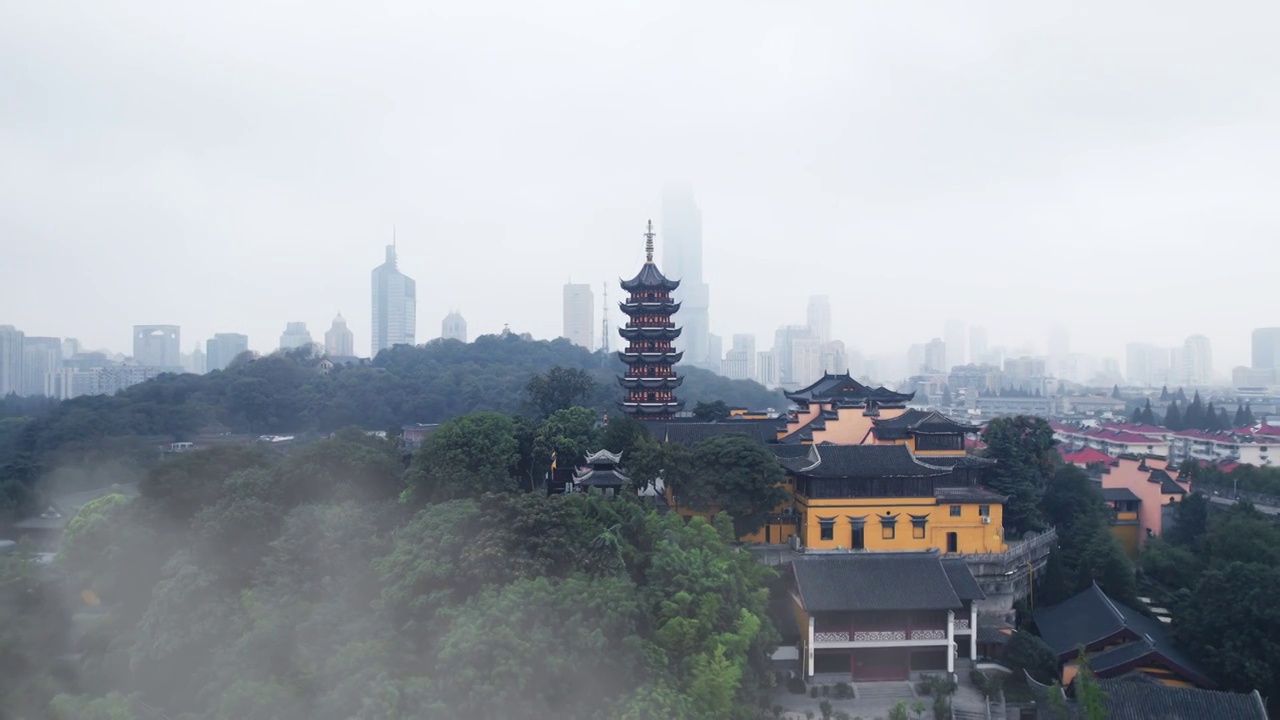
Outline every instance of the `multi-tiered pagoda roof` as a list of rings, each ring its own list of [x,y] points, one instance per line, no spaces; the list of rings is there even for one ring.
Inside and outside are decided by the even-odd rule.
[[[684,403],[676,398],[674,391],[683,382],[672,367],[682,358],[683,353],[675,349],[674,342],[682,332],[671,319],[681,305],[670,296],[679,286],[679,281],[666,278],[653,261],[653,234],[651,221],[646,232],[646,262],[636,276],[620,283],[629,296],[618,306],[629,319],[618,332],[627,342],[626,347],[618,352],[619,359],[628,366],[625,375],[619,378],[619,384],[628,392],[620,407],[627,414],[644,419],[670,419],[683,408]]]

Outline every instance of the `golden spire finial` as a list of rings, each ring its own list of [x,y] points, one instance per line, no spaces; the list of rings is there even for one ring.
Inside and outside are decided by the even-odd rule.
[[[653,240],[655,235],[653,231],[653,227],[651,219],[647,222],[647,232],[645,233],[646,241],[646,262],[653,262],[654,243]]]

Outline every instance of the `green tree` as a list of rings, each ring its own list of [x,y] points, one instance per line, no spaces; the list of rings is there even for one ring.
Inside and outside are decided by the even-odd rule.
[[[1043,515],[1057,530],[1061,558],[1066,574],[1071,575],[1079,566],[1082,558],[1093,549],[1100,534],[1109,533],[1109,511],[1102,497],[1083,470],[1073,465],[1065,465],[1057,470],[1045,491],[1041,504]]]
[[[540,466],[549,469],[554,455],[558,467],[575,467],[581,464],[587,455],[600,449],[600,430],[597,426],[597,417],[595,411],[584,407],[572,407],[555,411],[552,415],[537,426],[533,442],[533,455],[535,468]]]
[[[640,445],[650,438],[646,423],[624,415],[619,417],[609,419],[600,436],[599,443],[602,447],[612,452],[623,454],[624,462],[631,457]]]
[[[1082,720],[1107,720],[1106,699],[1107,695],[1100,687],[1094,674],[1090,667],[1083,646],[1078,656],[1078,670],[1074,681],[1075,689],[1076,705]]]
[[[627,470],[638,490],[648,487],[661,478],[667,488],[680,488],[688,482],[694,471],[694,456],[691,449],[683,445],[645,440],[636,446],[630,458],[624,458]]]
[[[45,705],[60,688],[57,675],[57,659],[68,645],[67,633],[71,625],[70,613],[62,601],[62,593],[49,574],[45,572],[21,549],[0,554],[0,666],[5,670],[0,675],[0,714],[16,718],[41,716]]]
[[[1013,670],[1024,670],[1036,681],[1046,684],[1057,681],[1059,674],[1059,664],[1057,656],[1049,646],[1038,637],[1026,631],[1019,630],[1014,632],[1005,650],[1005,659]]]
[[[528,401],[542,417],[547,417],[559,411],[573,407],[589,397],[595,390],[595,380],[585,370],[555,366],[542,373],[532,375],[524,388]]]
[[[1176,401],[1169,404],[1166,410],[1163,426],[1171,430],[1179,430],[1184,429],[1184,423],[1181,412]]]
[[[723,400],[717,400],[712,402],[700,402],[696,404],[692,412],[694,417],[704,422],[712,421],[726,418],[729,414],[729,407]]]
[[[1174,611],[1174,635],[1181,647],[1199,660],[1206,671],[1227,689],[1243,693],[1256,689],[1266,697],[1276,697],[1280,690],[1280,608],[1274,601],[1280,591],[1280,569],[1256,564],[1235,562],[1206,571],[1195,588]]]
[[[1164,530],[1164,538],[1171,543],[1191,548],[1198,548],[1208,528],[1209,499],[1201,493],[1192,493],[1176,504],[1173,510],[1173,523]]]
[[[272,464],[273,458],[264,447],[257,445],[242,446],[226,445],[176,455],[152,469],[140,483],[139,488],[142,497],[156,504],[166,516],[176,521],[187,521],[202,508],[215,502],[221,493],[224,481],[234,473],[255,468],[266,468]]]
[[[476,717],[528,718],[587,717],[606,708],[624,693],[641,660],[635,638],[637,610],[635,590],[628,579],[615,577],[596,579],[571,578],[556,582],[544,578],[519,580],[498,590],[485,591],[451,614],[449,628],[440,641],[438,660],[441,671],[438,676],[442,695],[454,712]]]
[[[518,483],[513,476],[519,459],[515,424],[510,416],[497,413],[473,413],[445,423],[429,436],[413,460],[407,477],[412,497],[419,502],[437,502],[455,498],[474,497],[487,492],[502,492],[516,489]]]
[[[987,482],[992,489],[1009,497],[1004,506],[1004,526],[1008,532],[1018,534],[1042,528],[1044,524],[1038,503],[1061,458],[1056,451],[1052,429],[1044,419],[1027,416],[997,418],[988,423],[982,438],[987,445],[986,456],[998,462]]]
[[[222,495],[215,504],[204,507],[192,520],[192,530],[197,539],[197,559],[205,566],[216,570],[219,577],[237,587],[247,586],[259,560],[279,531],[286,510],[280,503],[281,488],[277,479],[267,470],[254,469],[235,473],[225,481]]]
[[[700,510],[718,509],[732,516],[736,537],[752,534],[765,524],[767,517],[788,495],[780,485],[786,479],[783,470],[771,453],[745,435],[735,433],[710,438],[697,443],[692,450],[693,462],[691,476],[676,488],[681,504]]]
[[[1044,573],[1039,584],[1039,591],[1035,598],[1038,604],[1042,606],[1054,605],[1073,595],[1074,583],[1068,583],[1068,575],[1062,559],[1062,550],[1055,546],[1049,553]]]

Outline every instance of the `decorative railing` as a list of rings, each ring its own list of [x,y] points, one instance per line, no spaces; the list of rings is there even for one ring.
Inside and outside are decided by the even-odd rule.
[[[910,640],[944,640],[948,637],[945,629],[922,629],[920,630],[912,630],[910,633]]]
[[[962,619],[957,618],[954,622],[955,629],[958,631],[963,630],[968,630],[970,626],[968,618]]]
[[[815,642],[848,642],[850,639],[850,633],[846,631],[844,632],[816,632],[814,638]]]
[[[852,639],[856,642],[899,641],[907,640],[907,634],[905,630],[883,630],[881,631],[855,631]]]

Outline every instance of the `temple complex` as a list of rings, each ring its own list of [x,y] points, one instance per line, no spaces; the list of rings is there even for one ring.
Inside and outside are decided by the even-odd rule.
[[[675,350],[673,342],[682,332],[671,319],[681,306],[670,295],[679,285],[679,281],[666,278],[653,262],[654,237],[651,220],[646,231],[646,261],[637,275],[631,279],[621,281],[621,288],[629,294],[619,307],[629,320],[618,331],[627,344],[617,355],[628,368],[618,382],[626,391],[626,397],[620,404],[622,411],[633,417],[646,420],[664,420],[673,418],[685,405],[676,398],[675,391],[683,381],[673,368],[683,354]]]

